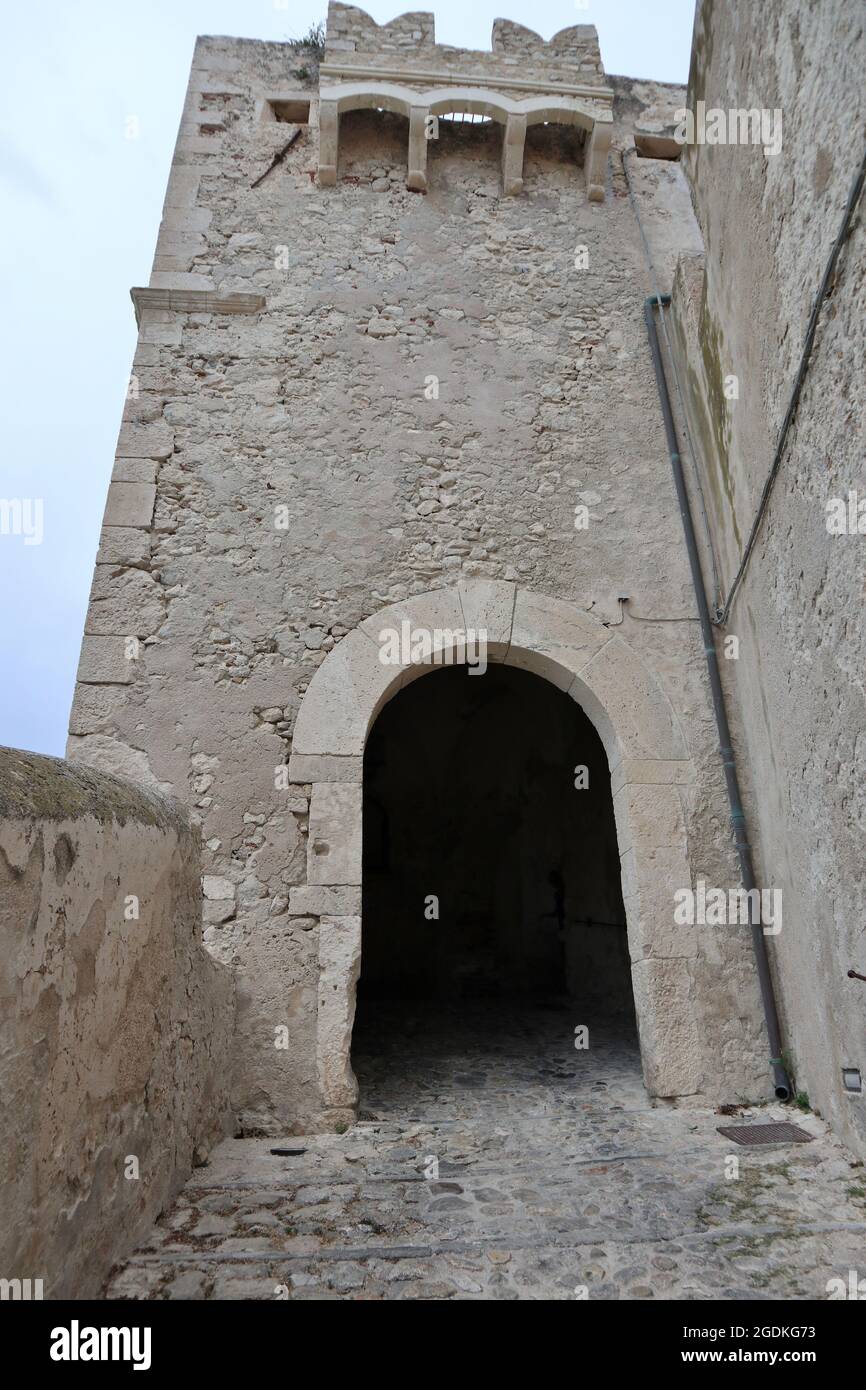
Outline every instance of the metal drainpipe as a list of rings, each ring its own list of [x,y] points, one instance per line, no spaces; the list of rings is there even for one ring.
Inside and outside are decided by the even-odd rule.
[[[644,302],[644,312],[668,446],[699,616],[730,810],[730,819],[738,855],[743,886],[749,893],[756,888],[752,858],[721,681],[717,655],[687,490],[677,440],[653,308],[671,304],[671,295],[649,295]],[[791,1086],[781,1055],[782,1048],[778,1014],[761,920],[751,923],[752,939],[771,1054],[770,1061],[776,1097],[782,1101],[790,1098]]]

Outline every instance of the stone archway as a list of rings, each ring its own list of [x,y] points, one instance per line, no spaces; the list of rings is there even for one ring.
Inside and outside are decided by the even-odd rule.
[[[363,753],[368,733],[381,708],[403,687],[433,667],[408,661],[385,664],[381,659],[380,633],[408,623],[411,630],[453,636],[471,630],[486,633],[487,659],[521,667],[546,678],[580,704],[602,738],[610,769],[635,1001],[645,1082],[651,1095],[690,1095],[700,1089],[700,1048],[689,962],[697,954],[693,932],[673,922],[673,888],[691,883],[681,794],[695,780],[692,765],[674,713],[658,682],[631,647],[601,623],[570,604],[499,581],[475,580],[421,594],[380,610],[344,638],[318,669],[303,699],[295,727],[290,772],[291,781],[311,785],[307,883],[331,890],[338,910],[320,919],[317,1025],[317,1068],[323,1103],[327,1110],[351,1109],[358,1095],[350,1053],[361,946],[362,820]]]
[[[409,121],[408,167],[407,186],[417,191],[427,190],[428,117],[456,110],[486,114],[503,126],[503,191],[506,196],[518,195],[523,189],[524,144],[527,126],[550,121],[578,125],[588,132],[584,168],[589,201],[605,201],[605,173],[612,134],[612,115],[596,94],[585,93],[583,98],[550,94],[518,100],[494,88],[457,85],[420,90],[378,79],[368,78],[321,88],[319,104],[319,149],[318,182],[323,188],[336,185],[339,156],[340,116],[351,111],[371,109],[385,110],[406,116]]]

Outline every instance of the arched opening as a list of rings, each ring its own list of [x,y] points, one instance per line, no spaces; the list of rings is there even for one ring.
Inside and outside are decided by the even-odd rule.
[[[699,1016],[695,983],[696,937],[693,929],[671,920],[671,885],[686,885],[694,878],[686,829],[686,800],[694,795],[695,771],[679,721],[655,673],[621,637],[573,603],[499,581],[465,579],[454,586],[412,596],[373,613],[338,643],[316,672],[297,712],[289,768],[289,782],[308,788],[310,812],[306,883],[290,892],[290,915],[319,918],[316,1023],[316,1066],[319,1095],[328,1122],[344,1123],[358,1104],[358,1087],[350,1059],[362,941],[362,817],[364,754],[379,714],[424,673],[402,649],[397,667],[381,659],[383,634],[450,634],[443,647],[462,661],[455,633],[484,633],[489,660],[542,677],[581,707],[604,744],[613,798],[643,1076],[650,1094],[667,1097],[701,1094],[715,1061]]]
[[[363,109],[359,106],[342,112],[339,119],[339,140],[338,179],[365,185],[374,184],[378,189],[389,183],[401,188],[406,184],[409,120],[386,96],[369,98]]]
[[[579,704],[551,683],[527,670],[492,663],[481,676],[459,665],[433,671],[405,686],[381,711],[369,735],[364,756],[362,948],[352,1055],[364,1109],[365,1093],[388,1068],[405,1066],[407,1034],[424,1033],[431,1056],[452,1047],[458,1060],[470,1030],[492,1042],[553,1029],[561,1038],[562,1059],[575,1059],[574,1028],[590,1027],[590,1046],[613,1033],[636,1047],[633,996],[609,770],[601,739]]]
[[[501,114],[488,103],[456,97],[452,103],[441,101],[432,105],[429,112],[436,122],[432,127],[433,135],[428,144],[428,175],[431,191],[441,187],[444,191],[485,180],[498,187],[501,176],[504,125]]]
[[[565,123],[555,119],[555,112],[554,119],[528,124],[524,150],[523,174],[526,188],[531,189],[543,182],[548,183],[552,180],[567,183],[574,180],[577,168],[582,168],[584,164],[588,132],[582,125],[573,122]]]

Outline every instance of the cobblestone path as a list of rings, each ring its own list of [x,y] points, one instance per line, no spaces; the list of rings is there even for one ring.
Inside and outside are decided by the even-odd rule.
[[[648,1100],[641,1081],[636,1042],[621,1030],[591,1027],[589,1052],[574,1049],[572,1011],[563,1007],[514,1011],[493,1005],[394,1021],[384,1009],[374,1052],[355,1048],[362,1089],[361,1121],[343,1135],[227,1140],[192,1178],[146,1242],[111,1280],[106,1293],[113,1298],[316,1299],[825,1299],[828,1279],[866,1272],[866,1177],[817,1117],[775,1105],[744,1111],[740,1118],[793,1119],[816,1137],[813,1143],[758,1150],[739,1148],[716,1132],[727,1120],[713,1112]],[[724,1162],[735,1151],[740,1162],[739,1179],[726,1179]],[[275,1156],[272,1147],[304,1148],[296,1157]]]

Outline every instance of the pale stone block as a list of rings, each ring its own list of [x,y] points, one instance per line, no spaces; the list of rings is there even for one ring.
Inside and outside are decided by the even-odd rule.
[[[367,731],[392,690],[397,689],[403,676],[400,669],[380,663],[378,650],[363,632],[356,630],[341,640],[315,674],[299,711],[293,739],[293,748],[298,753],[362,756]]]
[[[321,186],[332,186],[336,184],[338,158],[339,124],[339,113],[336,101],[328,100],[319,100],[319,150],[318,181]]]
[[[363,757],[334,757],[326,755],[313,755],[297,754],[293,752],[289,764],[289,775],[292,783],[307,784],[326,782],[340,782],[361,783],[363,776]]]
[[[378,652],[381,648],[382,632],[394,630],[400,634],[404,622],[409,623],[410,628],[433,633],[437,632],[460,631],[464,628],[463,612],[456,589],[446,588],[418,595],[409,600],[387,606],[360,624],[360,630],[366,634]]]
[[[212,277],[192,272],[172,272],[156,271],[150,276],[149,288],[206,291],[215,291],[216,284]]]
[[[643,848],[653,848],[679,846],[685,843],[685,828],[681,795],[678,786],[666,784],[628,784],[617,789],[613,796],[620,854],[637,845]]]
[[[611,773],[611,789],[614,796],[625,784],[637,784],[644,785],[665,784],[685,786],[694,782],[695,777],[694,766],[690,761],[665,761],[657,759],[641,759],[623,758],[613,767]]]
[[[204,250],[206,246],[206,239],[202,233],[187,229],[167,228],[163,225],[160,230],[157,246],[158,255],[187,256],[191,258]]]
[[[427,107],[413,106],[410,110],[408,156],[407,187],[416,191],[427,191],[427,172],[428,142],[426,132]]]
[[[632,649],[616,638],[612,638],[591,659],[579,674],[569,692],[581,705],[592,720],[605,743],[610,763],[615,766],[622,756],[640,759],[658,759],[668,761],[685,761],[688,756],[682,734],[674,718],[670,704],[659,685]]]
[[[156,460],[148,458],[125,458],[119,457],[115,460],[112,472],[112,481],[146,483],[155,483],[157,467]]]
[[[523,174],[524,150],[527,122],[526,115],[509,113],[503,138],[502,157],[502,190],[504,196],[518,196],[523,190]]]
[[[361,912],[361,888],[356,886],[331,887],[327,886],[298,886],[289,889],[289,915],[294,916],[350,915]]]
[[[675,891],[690,886],[689,863],[683,846],[649,848],[642,846],[627,850],[621,857],[622,889],[628,927],[629,952],[633,962],[644,959],[694,959],[698,953],[697,931],[714,928],[699,928],[674,922]]]
[[[133,368],[133,374],[140,377],[143,369],[158,367],[160,359],[159,345],[145,342],[139,337],[134,357]]]
[[[188,271],[193,260],[193,253],[182,253],[174,254],[157,252],[154,258],[153,267],[153,274],[160,273],[178,273]]]
[[[156,493],[155,484],[118,481],[112,481],[109,486],[108,497],[103,522],[104,527],[126,527],[149,528],[152,524]]]
[[[76,684],[70,717],[69,731],[70,735],[81,736],[94,733],[104,733],[112,730],[115,715],[124,705],[126,698],[122,686],[114,685],[87,685],[80,682]]]
[[[164,405],[163,400],[147,391],[141,392],[137,396],[128,397],[124,406],[122,418],[124,423],[142,425],[156,423],[162,421]],[[154,463],[154,460],[143,460],[139,458],[132,458],[125,461],[132,466],[144,463]],[[118,456],[114,457],[116,464]]]
[[[515,585],[504,581],[488,580],[462,580],[457,586],[465,627],[476,631],[485,630],[487,634],[487,649],[489,657],[499,660],[505,656],[510,645],[516,592]]]
[[[308,881],[309,885],[330,884],[361,884],[362,812],[362,788],[360,784],[327,782],[313,785],[310,809],[310,821],[308,845]]]
[[[163,214],[160,232],[160,240],[164,234],[172,233],[181,234],[201,233],[208,229],[213,219],[213,211],[208,208],[167,206]]]
[[[202,888],[204,897],[210,901],[218,901],[235,900],[235,886],[231,880],[222,876],[210,875],[204,875],[202,879]]]
[[[353,1107],[358,1097],[358,1085],[351,1066],[351,1041],[355,1012],[357,982],[361,963],[361,917],[355,915],[323,919],[319,932],[319,969],[317,1023],[317,1070],[324,1104],[334,1107]]]
[[[506,664],[533,671],[549,680],[560,689],[569,690],[575,675],[585,667],[590,659],[611,636],[604,626],[571,603],[518,589],[516,594],[510,647],[506,659]]]
[[[139,345],[150,344],[165,346],[180,346],[182,341],[182,327],[176,315],[160,312],[157,319],[157,311],[146,311],[146,316],[143,316],[139,331]]]
[[[603,202],[605,198],[605,187],[608,157],[612,138],[612,123],[596,121],[586,143],[585,158],[585,175],[589,202]]]
[[[139,784],[162,791],[171,791],[170,787],[158,782],[152,773],[147,755],[143,750],[134,748],[118,739],[101,733],[80,737],[70,736],[67,742],[67,756],[69,760],[88,765]]]
[[[203,169],[193,166],[185,166],[174,164],[169,177],[165,200],[165,208],[193,208],[196,202]]]
[[[221,143],[218,139],[179,132],[177,144],[177,150],[186,155],[190,154],[210,157],[214,159],[221,153]]]
[[[149,636],[158,629],[164,618],[164,601],[161,588],[151,575],[142,569],[134,568],[118,572],[114,566],[99,564],[96,568],[87,616],[85,630],[88,634],[105,635]]]
[[[125,423],[121,426],[118,445],[116,453],[118,457],[142,457],[154,459],[164,459],[170,457],[173,451],[174,443],[174,433],[165,422],[161,421],[145,425]]]
[[[99,548],[96,559],[97,564],[124,565],[135,565],[140,564],[149,558],[151,549],[151,538],[149,530],[120,526],[105,526],[101,531]]]
[[[78,675],[78,680],[83,683],[94,684],[128,684],[135,678],[135,662],[127,659],[125,638],[118,636],[85,636],[83,640]]]
[[[648,1090],[654,1096],[683,1096],[697,1093],[703,1089],[702,1046],[694,1010],[694,992],[687,961],[678,960],[643,960],[632,965],[632,976],[644,1074]]]

